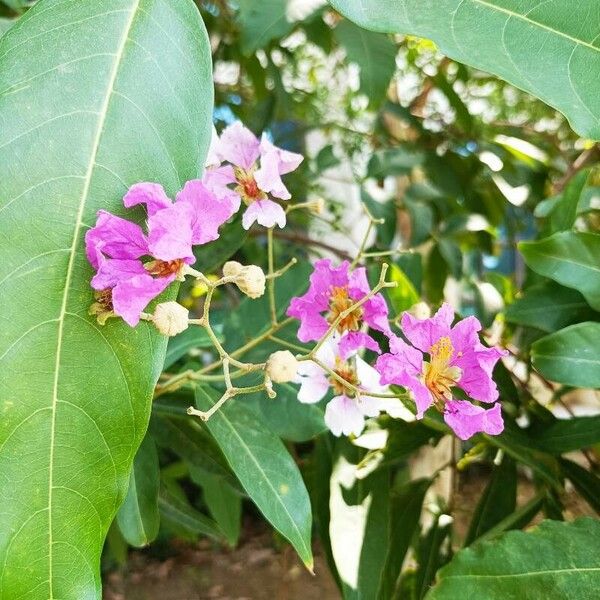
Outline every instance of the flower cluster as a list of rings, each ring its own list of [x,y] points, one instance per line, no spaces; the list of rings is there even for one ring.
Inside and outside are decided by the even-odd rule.
[[[199,180],[193,180],[186,183],[173,202],[167,197],[162,186],[154,183],[140,183],[131,187],[123,199],[125,208],[143,204],[147,210],[147,233],[137,224],[102,210],[98,212],[97,224],[88,231],[85,238],[87,258],[96,272],[90,284],[96,292],[96,301],[91,310],[102,324],[112,314],[122,317],[130,326],[136,326],[144,309],[151,300],[160,294],[176,279],[182,277],[186,266],[196,262],[192,246],[204,244],[219,237],[218,228],[231,217],[237,209],[235,203],[224,197],[218,198]]]
[[[213,140],[209,156],[209,165],[203,178],[203,184],[220,199],[226,199],[240,207],[242,202],[246,207],[242,220],[243,227],[248,230],[254,222],[269,228],[277,225],[282,229],[286,223],[286,213],[279,203],[271,199],[288,200],[291,196],[281,179],[282,175],[292,172],[299,166],[303,159],[301,155],[277,147],[271,143],[265,134],[259,139],[238,121],[224,129],[220,137]]]
[[[336,345],[323,345],[320,363],[367,394],[391,384],[403,386],[412,393],[416,406],[416,415],[419,420],[432,405],[443,414],[446,422],[462,440],[466,440],[479,431],[495,436],[504,429],[497,388],[492,378],[492,370],[505,351],[484,346],[479,340],[480,322],[474,317],[468,317],[453,325],[454,311],[446,302],[432,318],[419,319],[407,312],[403,314],[401,322],[403,335],[409,343],[391,331],[388,323],[386,302],[380,294],[371,296],[364,269],[351,270],[347,262],[335,269],[327,259],[316,262],[308,293],[292,300],[287,314],[300,320],[298,338],[303,342],[320,339],[333,329],[337,337]],[[365,416],[375,416],[383,407],[362,394],[358,400],[341,393],[326,406],[326,422],[335,435],[352,433],[357,434],[362,430]],[[312,363],[303,363],[298,381],[301,385],[298,398],[302,402],[319,402],[333,382],[319,366]],[[378,343],[363,329],[365,325],[388,336],[390,351],[378,357],[374,370],[355,354],[360,347],[379,352]],[[492,405],[488,410],[468,400],[455,398],[459,387],[468,398]],[[353,367],[347,367],[351,356]]]

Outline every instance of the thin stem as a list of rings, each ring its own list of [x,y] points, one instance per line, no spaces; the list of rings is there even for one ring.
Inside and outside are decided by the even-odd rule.
[[[277,325],[277,315],[275,297],[275,284],[274,275],[275,271],[274,266],[274,255],[273,232],[273,228],[268,228],[267,233],[268,257],[268,270],[267,281],[271,321],[272,325]]]
[[[304,353],[307,349],[298,345],[287,341],[273,335],[272,335],[267,338],[273,342],[293,350]]]
[[[266,275],[266,279],[274,279],[280,277],[299,261],[294,256],[285,266],[273,272]]]
[[[241,388],[232,387],[226,390],[219,400],[207,411],[201,411],[193,407],[188,407],[187,414],[191,416],[197,416],[203,421],[207,421],[213,415],[230,399],[238,395],[254,393],[265,389],[265,383],[257,385]]]

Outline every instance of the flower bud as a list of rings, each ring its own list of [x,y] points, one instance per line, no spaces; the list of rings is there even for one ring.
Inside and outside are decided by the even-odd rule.
[[[156,305],[152,318],[153,323],[160,333],[167,336],[174,336],[182,332],[188,328],[188,318],[189,312],[186,308],[174,301],[170,301]]]
[[[235,282],[238,287],[244,294],[253,299],[261,297],[265,293],[266,278],[264,273],[261,268],[255,265],[242,266],[239,262],[229,261],[223,266],[223,274],[227,277],[234,277]]]
[[[424,302],[418,302],[411,307],[408,312],[415,317],[420,320],[427,319],[431,317],[431,310],[429,306]]]
[[[276,383],[286,383],[295,379],[297,374],[298,366],[298,362],[294,355],[289,350],[284,350],[282,351],[278,351],[272,354],[267,361],[266,366],[266,373],[271,380]]]

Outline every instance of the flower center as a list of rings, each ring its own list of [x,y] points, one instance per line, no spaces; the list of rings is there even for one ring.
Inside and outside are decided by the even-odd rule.
[[[359,382],[355,369],[352,365],[343,361],[338,357],[336,357],[336,363],[333,371],[341,378],[351,384],[356,386]],[[332,376],[329,381],[335,394],[340,395],[349,395],[350,390],[337,379]]]
[[[450,340],[448,337],[441,337],[429,350],[430,358],[430,362],[424,362],[423,372],[425,385],[430,391],[434,397],[437,409],[443,410],[445,401],[452,399],[451,387],[455,385],[460,379],[462,375],[462,370],[456,366],[450,366],[450,362],[454,354],[454,349]]]
[[[166,277],[173,274],[179,274],[184,265],[184,261],[180,259],[170,261],[154,260],[144,264],[145,268],[149,273],[158,277]]]
[[[330,310],[327,321],[331,324],[354,304],[354,300],[349,297],[347,287],[332,287],[330,299]],[[337,330],[340,334],[345,331],[354,331],[360,329],[360,322],[362,318],[362,308],[358,307],[352,311],[341,319],[337,326]]]
[[[108,318],[114,316],[112,296],[112,288],[108,288],[100,291],[95,291],[94,294],[95,302],[90,307],[88,313],[93,316],[95,316],[100,325],[104,325]]]
[[[238,183],[236,190],[241,196],[245,204],[248,205],[257,200],[261,200],[266,198],[266,194],[260,189],[254,177],[253,170],[247,171],[238,167],[233,170]]]

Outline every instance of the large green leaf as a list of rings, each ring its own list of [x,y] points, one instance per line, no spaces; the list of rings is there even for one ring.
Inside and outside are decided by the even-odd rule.
[[[541,240],[533,242],[523,242],[519,244],[519,248],[523,255],[528,266],[538,273],[554,280],[562,285],[579,290],[594,309],[600,310],[600,265],[598,259],[600,255],[600,234],[580,232],[562,232]]]
[[[206,424],[242,485],[252,500],[275,528],[290,541],[307,567],[312,570],[311,529],[312,521],[309,497],[297,467],[280,440],[258,420],[252,410],[243,405],[243,400],[232,399],[208,420]],[[208,410],[218,399],[218,394],[213,390],[198,386],[196,396],[196,403],[199,409]]]
[[[127,495],[117,514],[117,520],[120,531],[127,542],[135,547],[142,547],[147,545],[157,537],[160,521],[158,507],[158,499],[160,476],[158,457],[155,444],[151,437],[146,435],[135,457],[130,477]]]
[[[536,444],[540,446],[543,450],[556,455],[576,451],[600,443],[600,415],[588,416],[575,417],[567,419],[557,419],[554,423],[547,425],[542,425],[535,433]]]
[[[481,543],[460,551],[448,565],[439,572],[437,584],[427,596],[427,600],[454,600],[458,598],[485,598],[485,600],[530,599],[546,598],[550,600],[580,600],[584,598],[595,598],[600,584],[600,522],[590,518],[583,518],[571,523],[545,521],[529,533],[519,532],[510,532],[491,542]]]
[[[505,316],[507,321],[521,325],[532,327],[550,333],[574,323],[592,319],[599,315],[593,311],[583,297],[577,290],[559,285],[552,281],[548,281],[525,290],[524,294],[506,309]]]
[[[444,54],[454,59],[500,76],[510,83],[540,98],[566,115],[574,128],[580,135],[596,139],[600,138],[600,99],[596,91],[595,73],[600,65],[600,47],[597,40],[600,29],[596,0],[580,0],[574,4],[554,0],[547,2],[536,0],[329,0],[334,7],[357,24],[376,31],[412,34],[433,40]]]
[[[360,91],[367,96],[371,105],[377,107],[385,97],[391,79],[395,71],[396,65],[395,59],[397,50],[396,46],[386,35],[365,30],[348,21],[343,21],[337,25],[334,32],[340,43],[345,49],[348,60],[358,65],[360,69]]]
[[[598,340],[600,340],[600,323],[594,322],[585,322],[568,327],[538,340],[531,347],[531,358],[533,366],[546,378],[557,382],[578,387],[600,388],[600,355],[598,351]]]
[[[172,3],[161,0],[41,0],[0,39],[0,303],[3,312],[0,318],[0,471],[7,482],[0,490],[0,598],[84,600],[100,598],[99,558],[106,532],[126,492],[133,457],[146,429],[152,391],[163,362],[166,342],[145,323],[133,329],[114,319],[102,328],[87,314],[92,298],[89,282],[92,272],[85,259],[83,237],[100,207],[123,214],[121,199],[126,187],[140,180],[160,181],[173,194],[185,180],[197,176],[209,142],[212,100],[211,61],[207,33],[191,0]]]

